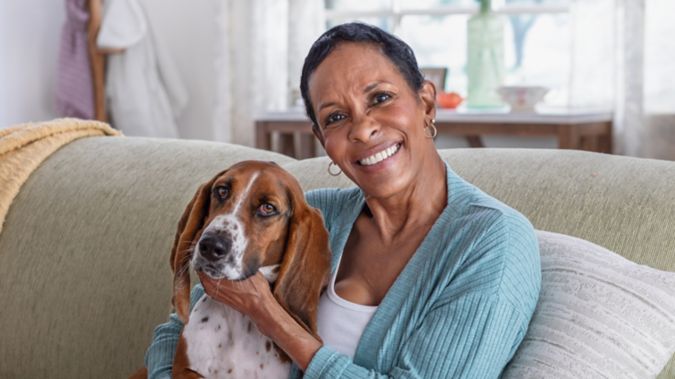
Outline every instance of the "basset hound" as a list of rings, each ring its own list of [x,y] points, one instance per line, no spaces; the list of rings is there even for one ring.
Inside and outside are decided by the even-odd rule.
[[[330,254],[327,234],[320,212],[306,203],[302,189],[294,177],[273,162],[245,161],[236,164],[217,175],[199,188],[180,219],[171,254],[171,264],[174,274],[172,303],[178,316],[185,324],[179,340],[173,366],[173,378],[286,378],[291,365],[288,357],[257,329],[247,317],[205,295],[198,300],[190,313],[190,282],[189,265],[214,279],[241,280],[261,271],[271,284],[274,297],[300,325],[317,337],[316,315],[321,291],[327,280],[330,270]]]

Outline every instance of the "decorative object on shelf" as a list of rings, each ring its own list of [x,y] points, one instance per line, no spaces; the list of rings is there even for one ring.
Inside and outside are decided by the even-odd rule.
[[[499,107],[503,105],[496,91],[503,81],[505,69],[504,62],[504,29],[505,21],[503,17],[492,12],[492,0],[480,0],[480,11],[469,18],[467,26],[467,63],[468,85],[467,106],[471,108],[490,108]]]
[[[535,112],[535,106],[542,100],[549,90],[547,87],[540,86],[512,85],[505,85],[500,87],[496,90],[502,100],[510,106],[511,112]]]
[[[454,109],[462,103],[463,99],[461,95],[456,92],[446,92],[442,91],[437,93],[436,101],[438,105],[442,108],[450,109]]]
[[[431,81],[435,85],[437,93],[444,91],[448,69],[444,67],[421,67],[420,70],[423,75],[425,79]]]

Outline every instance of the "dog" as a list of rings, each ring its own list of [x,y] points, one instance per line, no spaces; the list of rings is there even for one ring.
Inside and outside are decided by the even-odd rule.
[[[234,165],[200,186],[181,217],[171,253],[171,264],[174,275],[172,304],[178,316],[185,324],[177,346],[172,373],[174,378],[283,378],[289,375],[290,359],[243,314],[204,295],[198,300],[190,314],[190,266],[214,279],[243,280],[261,271],[270,283],[274,297],[302,327],[318,338],[316,321],[319,298],[330,274],[330,254],[327,232],[320,212],[307,204],[302,189],[295,178],[273,162],[244,161]]]

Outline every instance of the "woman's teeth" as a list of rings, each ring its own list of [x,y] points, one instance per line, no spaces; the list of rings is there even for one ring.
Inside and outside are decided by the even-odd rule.
[[[376,164],[388,158],[397,152],[400,147],[400,144],[397,144],[366,158],[359,160],[359,163],[362,165],[367,166]]]

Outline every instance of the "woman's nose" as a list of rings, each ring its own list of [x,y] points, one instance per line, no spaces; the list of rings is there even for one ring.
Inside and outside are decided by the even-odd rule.
[[[351,141],[366,142],[370,140],[374,135],[376,135],[380,128],[379,123],[367,114],[365,114],[358,117],[352,117],[352,123],[351,128],[349,134],[349,138]]]

